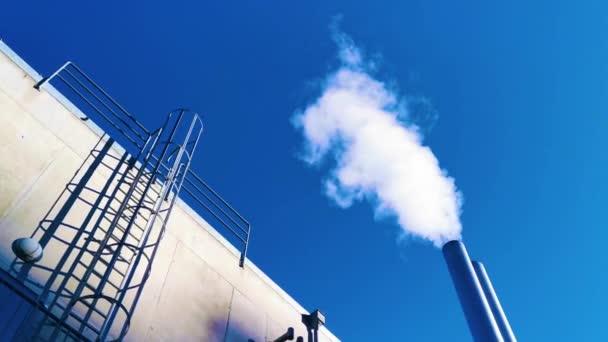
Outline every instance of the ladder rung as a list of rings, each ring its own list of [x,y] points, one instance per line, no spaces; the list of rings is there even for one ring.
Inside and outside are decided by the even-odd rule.
[[[90,323],[83,320],[83,317],[79,316],[73,309],[68,312],[68,315],[82,325],[84,324],[87,328],[91,329],[95,334],[99,334],[100,330],[96,327]],[[87,306],[91,303],[84,302],[86,301],[81,301],[81,303],[85,304],[87,308],[90,308],[96,313],[103,318],[107,318],[106,314],[95,307]],[[61,311],[65,312],[66,310],[66,306],[57,302],[57,306]]]
[[[97,262],[99,262],[106,266],[106,270],[107,270],[107,266],[109,266],[109,262],[104,259],[100,257]],[[124,278],[126,274],[122,272],[115,267],[114,267],[112,271],[113,272],[115,272],[119,274]],[[103,274],[102,276],[95,268],[92,268],[92,273],[101,278],[103,278]],[[78,263],[79,264],[86,268],[91,267],[91,266],[86,264],[79,260]],[[123,259],[125,263],[130,263],[124,257],[120,256],[118,257]],[[79,279],[80,282],[83,279]]]

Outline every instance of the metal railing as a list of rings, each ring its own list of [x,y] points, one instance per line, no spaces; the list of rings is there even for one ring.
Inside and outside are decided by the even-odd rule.
[[[80,118],[87,121],[90,117],[102,119],[107,126],[102,128],[126,150],[138,159],[140,155],[157,131],[150,131],[122,106],[77,66],[73,62],[68,61],[50,76],[44,78],[35,84],[34,88],[38,90],[43,89],[44,85],[56,79],[60,80],[67,90],[71,91],[79,102],[89,108],[89,111],[79,108],[86,116]],[[223,227],[226,232],[231,234],[228,240],[240,245],[239,267],[244,267],[247,255],[251,226],[249,222],[198,175],[190,168],[186,173],[181,189],[182,193],[181,198],[206,220],[216,222]],[[166,171],[170,170],[168,166],[161,162],[160,166]],[[66,94],[62,93],[68,100],[73,101]],[[158,156],[151,157],[158,161]]]

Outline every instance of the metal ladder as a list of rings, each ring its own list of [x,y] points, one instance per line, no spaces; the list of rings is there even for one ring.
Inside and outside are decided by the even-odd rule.
[[[173,206],[181,189],[184,200],[198,212],[209,214],[204,217],[212,226],[223,226],[235,244],[242,246],[238,265],[244,268],[252,225],[189,168],[203,128],[202,121],[197,114],[184,109],[179,109],[168,114],[159,129],[150,132],[77,66],[69,61],[49,76],[42,79],[33,87],[39,90],[45,89],[84,121],[89,120],[90,115],[104,125],[105,133],[87,157],[52,207],[36,228],[31,237],[39,241],[45,253],[62,252],[45,264],[46,258],[36,264],[27,264],[15,258],[11,267],[13,276],[39,296],[27,300],[36,307],[18,334],[22,340],[106,341],[121,340],[126,336],[135,309],[147,280]],[[46,86],[52,80],[60,80],[54,85],[62,88]],[[77,95],[67,100],[63,93]],[[88,108],[87,115],[78,108]],[[36,283],[36,279],[42,279],[42,283]]]
[[[153,260],[165,231],[165,226],[182,185],[203,127],[199,116],[183,109],[169,114],[164,125],[151,136],[137,157],[125,153],[119,157],[110,155],[114,140],[101,141],[90,156],[93,160],[84,173],[72,180],[66,189],[70,195],[54,218],[42,221],[51,223],[46,229],[40,241],[43,246],[67,229],[75,231],[59,262],[44,285],[39,297],[45,313],[28,339],[53,340],[120,340],[126,335],[131,318],[151,269]],[[72,210],[83,203],[91,208],[79,222],[80,228],[73,223],[65,223]],[[100,189],[92,184],[92,174],[99,174],[104,167],[109,175]],[[190,124],[185,127],[181,124],[186,115],[191,116]]]

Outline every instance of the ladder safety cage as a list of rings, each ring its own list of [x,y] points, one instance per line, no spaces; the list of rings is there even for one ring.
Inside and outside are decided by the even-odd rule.
[[[86,120],[90,117],[99,118],[108,125],[109,130],[114,130],[118,136],[114,137],[126,150],[139,153],[148,142],[156,131],[151,132],[123,107],[78,67],[75,63],[68,61],[52,74],[43,78],[33,86],[40,91],[48,83],[57,78],[67,87],[84,106],[91,110],[82,112],[93,114],[80,119]],[[240,253],[239,266],[243,268],[247,256],[248,246],[251,229],[251,224],[210,186],[192,169],[188,169],[180,197],[195,209],[199,207],[203,211],[196,211],[206,220],[211,219],[225,228],[235,238],[230,240],[240,246]],[[168,171],[168,166],[161,162],[161,167],[164,171]],[[157,155],[151,157],[157,160]]]
[[[16,258],[10,268],[23,280],[30,271],[49,273],[45,284],[31,284],[39,295],[37,302],[43,317],[38,319],[37,328],[21,334],[28,338],[101,341],[120,340],[127,334],[132,316],[148,278],[174,204],[179,196],[189,204],[203,209],[203,218],[210,218],[218,222],[242,244],[238,266],[244,267],[251,228],[249,222],[245,219],[195,173],[190,169],[192,158],[203,130],[203,123],[198,114],[185,109],[179,109],[169,113],[160,128],[150,132],[71,61],[34,86],[38,90],[54,79],[60,79],[82,104],[86,104],[86,117],[100,118],[116,136],[105,133],[31,236],[37,238],[43,248],[51,243],[60,243],[66,248],[56,265],[26,264]],[[76,206],[87,207],[86,214],[76,222],[70,221]],[[103,184],[93,185],[93,175],[99,172],[106,174]],[[124,146],[124,154],[111,147],[117,142]]]

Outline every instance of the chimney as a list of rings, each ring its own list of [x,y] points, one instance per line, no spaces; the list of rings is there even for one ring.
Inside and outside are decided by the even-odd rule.
[[[496,322],[500,332],[505,341],[506,342],[515,342],[516,340],[515,336],[505,314],[496,294],[485,268],[481,262],[475,261],[471,261],[476,274]]]
[[[483,290],[463,243],[457,240],[453,240],[446,243],[443,247],[442,251],[455,288],[470,330],[474,340],[486,342],[491,341],[504,341],[502,337]]]

